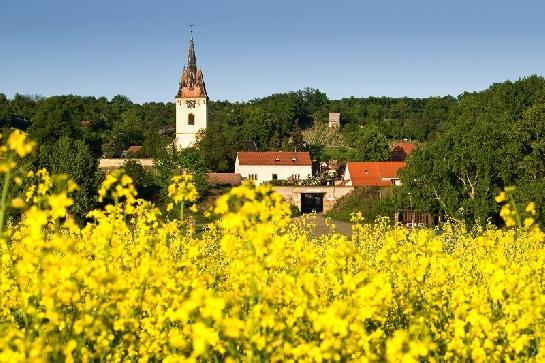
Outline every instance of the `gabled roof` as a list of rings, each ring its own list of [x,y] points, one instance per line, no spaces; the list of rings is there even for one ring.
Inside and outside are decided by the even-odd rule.
[[[395,162],[347,162],[347,168],[353,186],[389,186],[393,184],[391,179],[399,179],[397,173],[399,169],[403,168],[406,164],[405,162]]]
[[[237,158],[240,165],[305,165],[312,166],[312,162],[310,158],[310,154],[307,152],[281,152],[237,152]]]

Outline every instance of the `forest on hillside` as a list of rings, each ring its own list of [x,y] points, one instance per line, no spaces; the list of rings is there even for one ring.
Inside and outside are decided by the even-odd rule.
[[[233,168],[236,151],[240,149],[244,140],[253,140],[259,150],[290,150],[308,147],[303,139],[302,131],[327,122],[328,112],[341,112],[341,119],[343,143],[351,147],[357,147],[357,135],[367,129],[389,140],[408,139],[426,141],[435,137],[447,123],[449,110],[457,101],[452,97],[436,97],[424,99],[376,97],[366,98],[347,98],[339,100],[329,100],[326,95],[318,90],[308,88],[300,91],[278,94],[245,102],[209,101],[209,127],[201,137],[198,149],[215,151],[206,161],[209,168],[218,171],[227,171]],[[11,99],[0,93],[0,127],[24,129],[41,144],[54,142],[63,136],[76,140],[82,140],[96,156],[115,157],[132,145],[143,145],[139,157],[155,157],[159,149],[173,140],[175,129],[175,108],[173,103],[153,103],[135,104],[126,97],[118,95],[109,100],[104,97],[84,97],[72,95],[47,97],[23,95],[17,94]]]
[[[532,76],[517,81],[498,83],[481,92],[464,93],[456,97],[404,98],[374,97],[331,100],[321,91],[308,88],[244,102],[209,101],[209,128],[200,135],[196,148],[181,155],[165,155],[164,149],[174,138],[175,108],[173,103],[153,103],[135,104],[124,96],[116,96],[111,99],[70,95],[45,97],[16,94],[12,99],[0,93],[0,127],[8,132],[11,127],[26,131],[40,146],[32,163],[37,167],[47,166],[54,172],[66,172],[84,185],[82,190],[94,190],[97,182],[88,176],[96,174],[96,158],[118,156],[131,145],[143,145],[137,156],[161,159],[164,171],[180,164],[198,166],[198,170],[232,171],[236,152],[242,148],[244,140],[253,140],[259,150],[309,150],[315,159],[324,160],[332,156],[328,142],[317,139],[311,143],[305,141],[304,132],[327,123],[328,112],[340,112],[342,126],[338,136],[348,152],[344,157],[356,160],[380,160],[388,157],[383,151],[390,142],[405,138],[417,141],[421,145],[408,160],[408,165],[402,173],[403,187],[396,190],[385,203],[392,208],[408,207],[407,193],[411,194],[410,206],[420,210],[439,212],[460,220],[485,222],[489,218],[498,222],[498,209],[492,198],[505,186],[513,185],[517,187],[516,197],[522,202],[533,200],[545,206],[545,138],[545,78]],[[80,191],[82,211],[89,209],[93,199],[91,194]]]

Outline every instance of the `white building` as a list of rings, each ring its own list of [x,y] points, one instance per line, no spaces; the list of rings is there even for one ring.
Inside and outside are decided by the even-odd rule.
[[[176,144],[177,148],[186,148],[194,145],[197,133],[202,129],[206,129],[208,121],[208,98],[202,72],[196,65],[196,60],[193,37],[191,37],[189,45],[189,51],[187,64],[184,68],[181,79],[178,93],[176,97]]]
[[[293,179],[295,180],[306,179],[312,176],[312,163],[309,152],[238,152],[235,164],[235,173],[239,173],[243,179],[253,180],[258,184],[273,180]]]
[[[329,119],[328,126],[331,128],[340,128],[340,113],[329,113]]]

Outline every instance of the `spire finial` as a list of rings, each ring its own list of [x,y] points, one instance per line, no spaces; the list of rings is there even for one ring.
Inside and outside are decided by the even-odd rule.
[[[190,33],[192,39],[193,37],[193,28],[197,25],[193,24],[188,24],[188,26],[190,30]]]

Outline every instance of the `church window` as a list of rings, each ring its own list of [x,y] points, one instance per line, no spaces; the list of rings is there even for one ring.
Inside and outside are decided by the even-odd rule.
[[[189,114],[188,117],[188,125],[194,125],[195,123],[195,115],[193,114]]]

